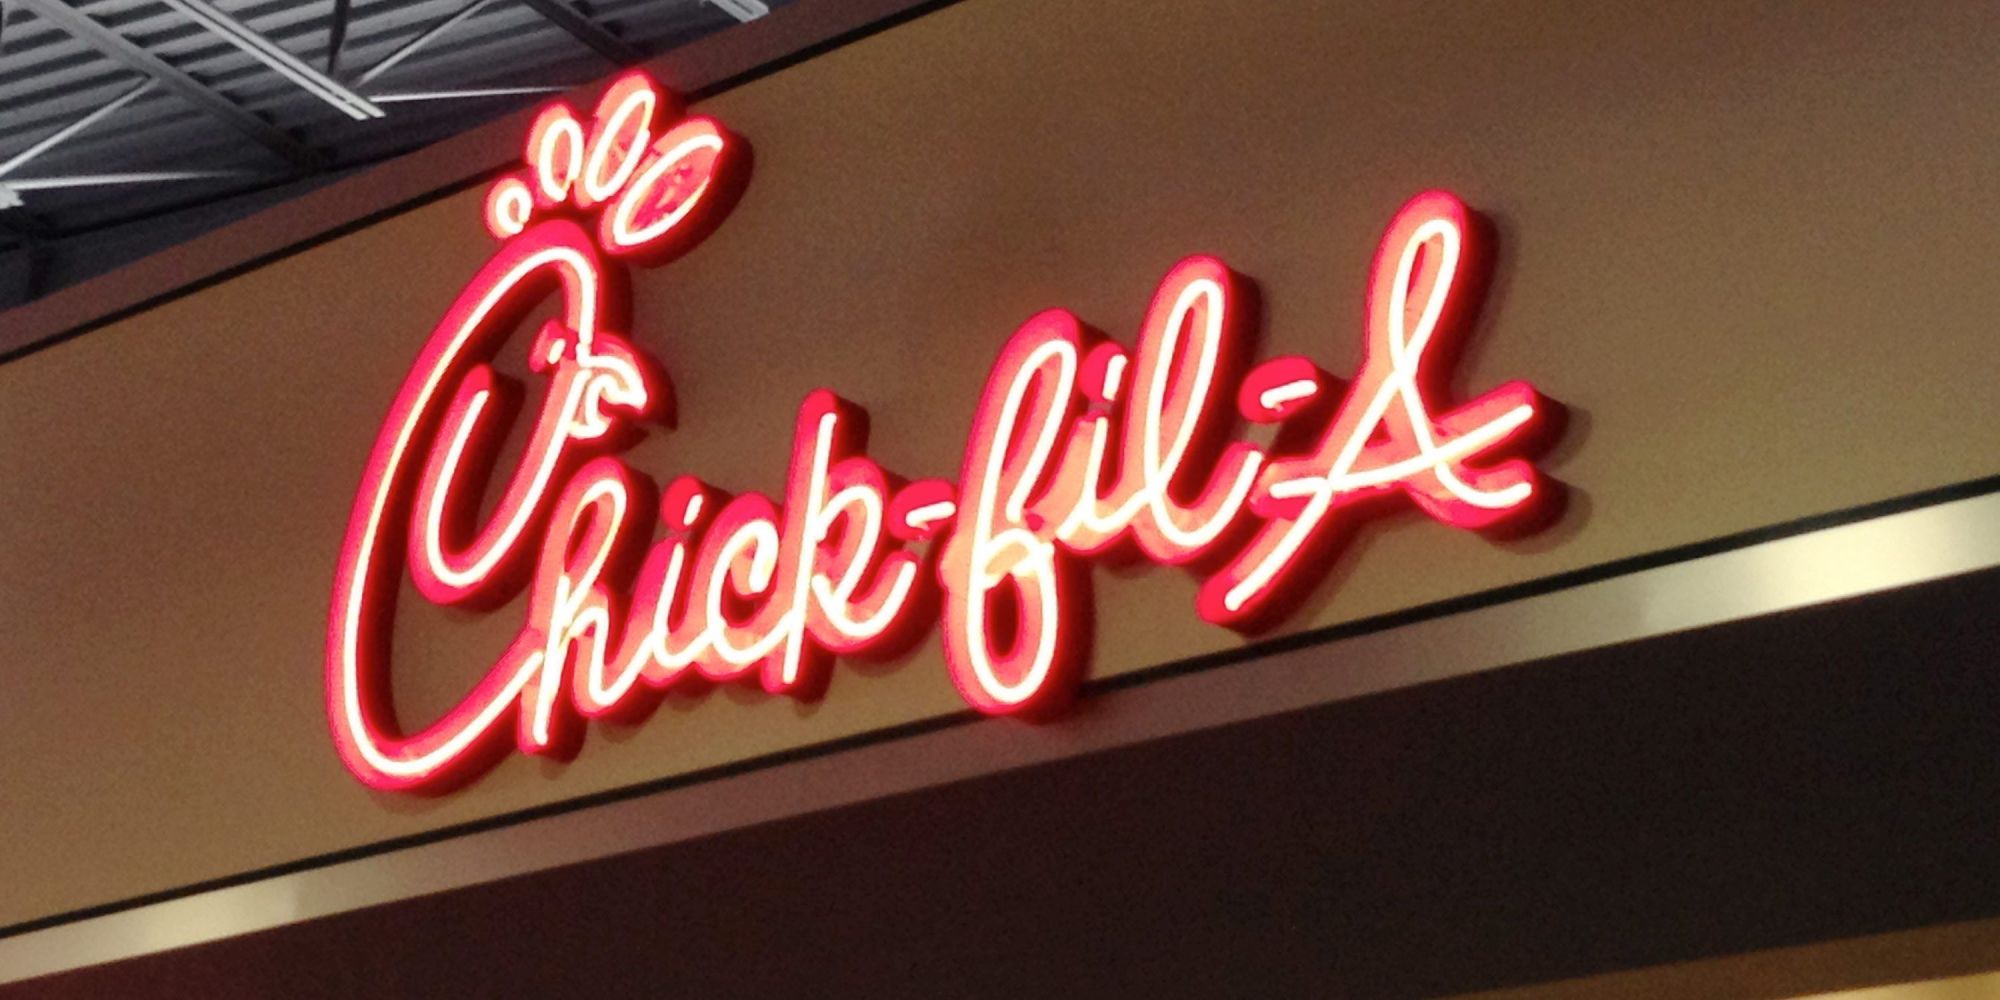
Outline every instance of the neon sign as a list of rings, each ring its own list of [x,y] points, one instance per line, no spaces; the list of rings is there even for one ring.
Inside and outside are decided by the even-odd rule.
[[[572,755],[587,719],[635,716],[674,685],[755,680],[766,692],[811,698],[825,687],[834,658],[899,650],[938,620],[950,677],[968,704],[987,714],[1047,714],[1074,691],[1085,666],[1089,561],[1114,555],[1185,567],[1203,576],[1195,611],[1207,621],[1247,632],[1270,626],[1306,590],[1360,520],[1401,497],[1443,524],[1493,534],[1533,531],[1559,512],[1562,489],[1526,460],[1552,438],[1561,409],[1519,381],[1448,407],[1444,374],[1477,305],[1489,237],[1458,198],[1436,190],[1414,196],[1390,221],[1369,270],[1362,367],[1345,389],[1305,357],[1251,362],[1248,284],[1212,256],[1183,259],[1162,280],[1130,346],[1097,336],[1061,309],[1033,315],[1003,345],[977,404],[957,481],[900,479],[868,456],[864,411],[825,389],[801,402],[783,495],[729,494],[687,474],[659,485],[616,456],[669,403],[665,375],[627,334],[623,260],[659,263],[690,249],[726,215],[748,173],[742,142],[710,118],[682,117],[650,79],[631,73],[610,86],[588,122],[561,102],[540,113],[525,144],[524,169],[492,184],[483,215],[501,246],[442,316],[394,400],[362,478],[337,572],[328,632],[326,691],[333,735],[343,762],[364,783],[381,789],[436,790],[478,774],[512,744],[528,754]],[[490,610],[527,590],[525,619],[506,650],[454,709],[413,733],[400,729],[390,701],[387,646],[403,574],[430,603]],[[546,379],[525,448],[484,517],[481,496],[520,393],[490,364],[530,308],[553,299],[561,308],[529,341],[529,366]]]

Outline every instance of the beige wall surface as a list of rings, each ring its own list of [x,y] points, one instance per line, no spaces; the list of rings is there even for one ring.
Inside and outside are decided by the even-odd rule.
[[[797,400],[826,385],[872,410],[875,456],[908,476],[953,475],[986,363],[1018,322],[1059,305],[1128,342],[1155,282],[1182,255],[1214,252],[1261,285],[1264,355],[1306,352],[1343,377],[1357,363],[1363,270],[1388,214],[1420,188],[1448,186],[1496,221],[1501,257],[1481,333],[1459,370],[1461,392],[1525,377],[1574,409],[1572,428],[1547,463],[1577,496],[1565,520],[1541,537],[1500,547],[1405,514],[1368,530],[1288,629],[1322,625],[2000,471],[2000,174],[2000,66],[1991,58],[2000,12],[1989,3],[1460,3],[1145,0],[970,0],[722,95],[702,106],[752,142],[757,171],[735,215],[694,255],[635,277],[635,337],[673,372],[682,422],[630,453],[653,476],[692,472],[728,489],[778,488]],[[435,800],[371,794],[341,770],[322,720],[321,645],[334,561],[363,461],[389,400],[435,318],[491,250],[474,191],[417,209],[0,369],[0,922],[18,921],[959,709],[932,639],[898,664],[839,670],[826,700],[808,706],[734,689],[675,699],[642,727],[599,727],[567,766],[514,757],[469,789]],[[1193,615],[1191,576],[1160,569],[1098,571],[1095,675],[1128,671],[1242,641]],[[407,594],[397,632],[396,696],[406,721],[427,718],[459,695],[518,619],[423,613]]]

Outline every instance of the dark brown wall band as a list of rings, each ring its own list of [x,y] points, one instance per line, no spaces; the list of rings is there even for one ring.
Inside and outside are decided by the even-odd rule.
[[[1772,998],[1989,969],[2000,926],[2000,855],[1989,848],[2000,784],[1989,721],[2000,713],[2000,676],[1989,661],[2000,640],[2000,571],[1990,570],[1845,601],[1631,643],[979,779],[746,830],[23,984],[18,997],[516,995],[990,997],[1417,997],[1512,986],[1972,920],[1989,922],[1944,950],[1910,944],[1862,963],[1817,949],[1818,960],[1735,961],[1707,980],[1683,970],[1659,993],[1645,974],[1621,977],[1617,994]]]

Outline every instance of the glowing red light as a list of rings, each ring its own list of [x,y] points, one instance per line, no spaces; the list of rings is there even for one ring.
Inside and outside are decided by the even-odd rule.
[[[504,242],[439,321],[395,400],[365,469],[338,570],[328,631],[327,698],[336,747],[355,776],[380,789],[438,789],[470,776],[505,750],[505,730],[524,753],[572,754],[587,718],[630,717],[689,675],[718,683],[754,677],[765,691],[811,698],[825,687],[834,657],[893,654],[938,618],[951,679],[966,701],[986,714],[1045,713],[1071,696],[1086,665],[1089,560],[1122,554],[1203,574],[1196,610],[1208,621],[1245,630],[1267,625],[1312,581],[1372,502],[1402,495],[1441,523],[1481,532],[1528,531],[1557,512],[1562,491],[1525,459],[1549,439],[1560,409],[1520,382],[1451,406],[1441,382],[1478,301],[1488,250],[1485,233],[1459,199],[1439,191],[1417,195],[1389,223],[1369,274],[1362,369],[1345,389],[1305,357],[1248,362],[1254,320],[1248,283],[1213,257],[1188,257],[1164,276],[1130,347],[1095,337],[1070,313],[1049,310],[1030,319],[1003,345],[978,402],[958,479],[903,482],[866,455],[866,414],[824,389],[800,403],[784,493],[728,495],[685,475],[661,489],[615,456],[669,405],[666,377],[626,334],[622,258],[657,261],[691,249],[740,194],[748,165],[741,143],[709,118],[687,118],[648,78],[631,73],[609,87],[588,123],[560,102],[538,115],[524,150],[524,170],[496,181],[485,203],[486,227]],[[403,730],[388,699],[387,648],[395,595],[405,572],[427,601],[491,609],[527,589],[527,612],[514,640],[458,706],[423,728]],[[526,445],[485,517],[480,495],[521,394],[490,363],[526,312],[553,297],[559,310],[527,344],[529,366],[545,380]],[[1271,427],[1264,443],[1232,437],[1242,420]]]

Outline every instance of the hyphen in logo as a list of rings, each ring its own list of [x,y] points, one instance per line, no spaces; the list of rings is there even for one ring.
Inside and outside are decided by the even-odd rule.
[[[347,768],[374,788],[436,790],[476,774],[507,748],[562,757],[575,752],[586,718],[638,714],[675,683],[755,678],[766,691],[810,698],[824,688],[835,656],[890,652],[937,617],[951,678],[968,703],[988,714],[1045,714],[1074,692],[1087,658],[1088,561],[1117,553],[1202,573],[1197,614],[1245,632],[1270,625],[1311,584],[1357,521],[1383,502],[1404,497],[1445,525],[1498,534],[1534,530],[1559,512],[1561,489],[1526,460],[1553,436],[1561,410],[1522,382],[1449,406],[1443,383],[1454,344],[1470,326],[1489,252],[1484,230],[1455,196],[1435,191],[1416,195],[1391,218],[1368,275],[1362,368],[1345,388],[1305,357],[1251,363],[1248,285],[1214,257],[1183,259],[1162,280],[1131,347],[1099,337],[1061,309],[1032,316],[1003,345],[977,405],[957,482],[900,479],[866,456],[866,417],[857,405],[821,389],[800,403],[784,495],[727,494],[689,475],[660,486],[614,456],[667,405],[665,376],[627,334],[623,260],[659,263],[691,248],[726,214],[747,179],[747,150],[714,120],[679,115],[651,80],[633,73],[611,85],[589,122],[559,103],[536,118],[520,171],[492,185],[484,221],[503,244],[442,317],[393,403],[362,478],[338,570],[328,631],[326,692],[334,739]],[[507,649],[455,709],[412,733],[400,728],[387,693],[393,603],[405,572],[429,602],[492,609],[528,588],[525,620]],[[546,379],[527,444],[487,515],[480,506],[516,391],[489,364],[525,313],[553,296],[561,313],[528,342],[530,367]],[[1262,444],[1230,437],[1240,420],[1269,427]]]

